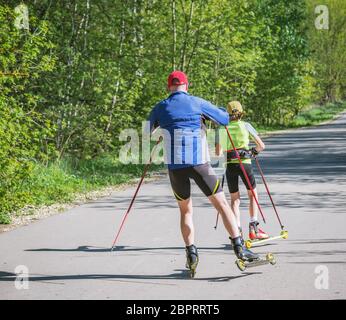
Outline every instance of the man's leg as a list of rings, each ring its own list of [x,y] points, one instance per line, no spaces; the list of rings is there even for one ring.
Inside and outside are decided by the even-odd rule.
[[[194,244],[194,233],[193,216],[193,212],[192,199],[190,196],[190,198],[186,200],[178,201],[181,216],[180,218],[180,222],[181,232],[186,246],[190,246]]]
[[[231,208],[228,203],[226,198],[224,192],[219,192],[215,194],[208,197],[208,198],[215,208],[220,214],[222,218],[225,227],[232,239],[236,238],[240,236],[240,233],[236,219],[236,218]]]
[[[174,171],[170,171],[170,178],[173,192],[177,200],[180,211],[180,224],[182,236],[185,243],[186,257],[187,259],[186,266],[190,271],[193,278],[199,261],[198,251],[197,248],[194,244],[194,235],[193,214],[193,210],[191,194],[190,188],[191,190],[190,180],[188,174],[188,170],[178,170]]]
[[[177,199],[180,211],[181,216],[180,221],[181,232],[185,243],[186,257],[187,259],[186,266],[189,270],[190,268],[191,276],[194,277],[199,260],[197,247],[194,244],[194,236],[193,213],[192,200],[190,196],[187,200],[181,200]]]
[[[193,215],[193,211],[191,193],[191,185],[189,175],[189,170],[185,169],[179,169],[177,170],[170,170],[169,173],[170,180],[173,192],[178,204],[180,211],[180,225],[181,231],[186,247],[194,246],[194,234]]]

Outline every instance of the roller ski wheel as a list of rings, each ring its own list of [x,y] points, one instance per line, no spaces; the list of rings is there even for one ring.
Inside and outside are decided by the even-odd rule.
[[[281,234],[282,239],[288,239],[288,231],[281,231],[280,236]]]
[[[197,261],[194,263],[190,265],[188,260],[186,263],[186,267],[189,271],[190,278],[194,279],[193,278],[195,277],[198,264],[199,260],[197,257]]]
[[[276,264],[276,260],[274,255],[272,253],[268,253],[266,256],[266,260],[272,265],[275,265]]]
[[[196,247],[193,244],[192,246],[186,247],[186,259],[187,257],[186,264],[186,268],[190,270],[189,271],[190,278],[194,278],[196,274],[196,270],[199,262],[198,252]]]
[[[196,272],[196,268],[191,267],[190,270],[190,277],[191,279],[195,278]],[[197,268],[197,265],[196,266]]]
[[[239,270],[242,271],[242,272],[246,270],[246,266],[245,261],[244,261],[240,259],[237,259],[239,260],[235,260],[237,261],[235,262]]]
[[[245,246],[247,249],[251,249],[252,245],[252,241],[250,240],[246,240],[245,242]]]

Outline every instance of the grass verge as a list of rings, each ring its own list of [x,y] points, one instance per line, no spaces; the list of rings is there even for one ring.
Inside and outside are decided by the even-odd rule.
[[[82,161],[75,164],[68,159],[45,166],[40,164],[36,164],[30,177],[25,180],[15,191],[8,194],[6,199],[1,199],[7,206],[0,206],[0,224],[10,224],[12,217],[18,215],[22,208],[30,206],[31,207],[47,206],[58,203],[65,204],[74,201],[77,195],[86,194],[89,192],[103,189],[110,186],[115,186],[133,181],[133,179],[140,177],[144,169],[144,165],[124,165],[113,155],[107,154],[92,160]],[[150,171],[156,171],[162,168],[162,166],[152,165]]]
[[[292,121],[285,125],[268,126],[264,126],[258,125],[256,127],[260,133],[268,133],[272,131],[283,130],[292,128],[307,127],[317,125],[327,121],[331,120],[342,112],[346,110],[346,102],[339,102],[337,103],[330,103],[323,106],[313,107],[300,112],[297,116],[292,119]]]

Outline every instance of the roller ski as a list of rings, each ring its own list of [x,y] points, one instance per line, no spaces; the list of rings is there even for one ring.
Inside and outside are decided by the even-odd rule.
[[[236,255],[238,259],[235,262],[240,271],[244,271],[248,268],[260,266],[269,264],[274,265],[276,264],[275,258],[273,254],[269,253],[267,254],[265,259],[261,259],[258,254],[253,253],[253,252],[248,249],[242,244],[242,240],[241,237],[237,237],[239,238],[231,239],[233,248]]]
[[[195,277],[196,271],[198,264],[199,260],[198,251],[196,247],[197,246],[192,245],[186,247],[186,257],[187,259],[186,264],[186,268],[188,268],[190,272],[190,277],[193,278]]]
[[[279,236],[271,237],[258,227],[259,223],[257,222],[251,222],[249,225],[249,240],[245,241],[245,245],[247,249],[250,249],[252,246],[265,243],[267,242],[276,240],[281,239],[287,239],[288,237],[288,232],[286,231],[282,231]]]

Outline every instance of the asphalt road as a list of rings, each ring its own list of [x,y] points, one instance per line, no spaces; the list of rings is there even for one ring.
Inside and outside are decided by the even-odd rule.
[[[196,233],[196,242],[200,251],[200,263],[195,280],[189,280],[186,272],[184,251],[179,229],[179,217],[176,203],[172,196],[167,177],[144,185],[119,241],[117,250],[110,254],[109,249],[124,212],[134,191],[134,187],[107,198],[93,202],[0,235],[0,299],[327,299],[346,299],[346,113],[341,118],[327,125],[276,135],[266,139],[267,149],[261,156],[261,163],[276,202],[290,236],[288,240],[281,240],[253,249],[261,255],[271,251],[277,256],[277,266],[266,265],[241,273],[234,265],[235,258],[230,248],[228,239],[222,225],[216,232],[213,228],[215,221],[215,212],[198,190],[194,188],[194,198]],[[280,231],[263,186],[258,179],[259,196],[269,223],[262,227],[272,235],[277,235]],[[28,289],[25,282],[16,281],[16,271],[28,270]],[[246,202],[245,198],[242,205],[244,214],[243,227],[247,226]]]

